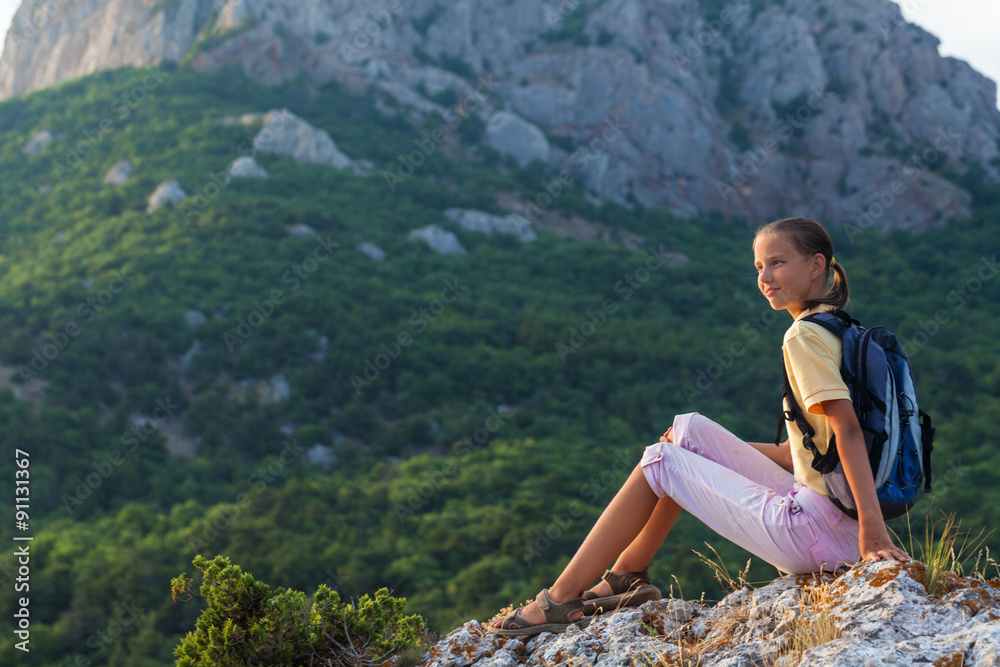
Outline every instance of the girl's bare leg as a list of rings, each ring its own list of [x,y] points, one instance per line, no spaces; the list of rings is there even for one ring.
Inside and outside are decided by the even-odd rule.
[[[647,568],[673,526],[681,511],[681,507],[669,496],[660,497],[649,519],[637,537],[628,545],[615,562],[611,569],[615,573],[638,572]],[[612,590],[606,582],[601,581],[590,590],[600,596],[612,595]]]
[[[601,515],[570,562],[550,589],[549,594],[553,602],[565,602],[580,596],[585,587],[592,582],[644,532],[658,504],[658,499],[649,486],[640,466],[636,466],[628,479]],[[545,621],[536,603],[532,602],[520,612],[529,623],[536,625]],[[644,555],[661,531],[665,534],[661,529],[650,533],[641,543],[646,546],[637,547],[636,556]],[[503,619],[498,619],[491,624],[499,627]],[[659,537],[658,547],[664,537]]]

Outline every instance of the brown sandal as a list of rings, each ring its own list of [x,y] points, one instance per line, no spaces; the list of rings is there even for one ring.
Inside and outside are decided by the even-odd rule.
[[[530,636],[546,632],[562,632],[572,625],[579,627],[585,627],[592,619],[586,616],[576,621],[571,621],[571,615],[583,609],[583,603],[581,598],[575,598],[564,603],[557,603],[551,600],[548,594],[548,589],[543,589],[535,599],[543,613],[545,622],[537,625],[531,625],[521,614],[521,609],[516,610],[505,618],[500,627],[494,627],[487,624],[486,628],[489,632],[506,637],[517,637]]]
[[[609,569],[602,575],[601,579],[610,585],[613,595],[600,597],[595,593],[588,591],[582,595],[584,613],[588,616],[607,612],[623,607],[638,606],[650,600],[658,600],[662,598],[662,594],[657,587],[651,585],[647,569],[640,572],[622,573],[614,573]]]

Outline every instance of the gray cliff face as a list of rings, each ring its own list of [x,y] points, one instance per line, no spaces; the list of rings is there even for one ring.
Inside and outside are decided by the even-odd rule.
[[[23,0],[6,37],[0,64],[0,100],[25,92],[45,88],[62,81],[126,65],[144,67],[165,59],[175,60],[181,58],[192,44],[211,4],[203,0],[173,0],[169,2],[154,0]],[[156,11],[158,5],[171,5],[177,7],[170,12]]]
[[[103,69],[182,58],[208,30],[227,37],[195,57],[194,66],[208,71],[236,62],[254,79],[270,84],[302,74],[315,85],[333,78],[355,90],[372,84],[415,116],[454,114],[432,98],[452,88],[462,110],[475,112],[492,131],[484,141],[519,162],[539,158],[608,200],[666,206],[687,217],[715,211],[756,219],[808,214],[829,223],[920,230],[969,213],[971,195],[939,174],[944,167],[960,172],[981,165],[991,181],[1000,180],[1000,114],[996,107],[996,85],[963,62],[937,55],[937,38],[903,20],[898,6],[888,0],[803,1],[754,9],[748,0],[726,3],[675,0],[336,0],[49,0],[21,6],[0,58],[0,99]]]

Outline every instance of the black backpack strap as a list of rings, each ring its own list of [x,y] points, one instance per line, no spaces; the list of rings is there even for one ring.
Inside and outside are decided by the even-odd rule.
[[[821,454],[814,442],[815,431],[804,417],[791,389],[790,382],[784,362],[784,358],[782,355],[783,383],[783,397],[787,399],[789,409],[783,412],[782,419],[782,426],[784,421],[791,421],[795,423],[803,437],[803,445],[813,456],[812,467],[823,475],[833,471],[839,463],[839,456],[836,445],[835,435],[831,435],[826,454]],[[780,438],[780,430],[777,437]]]
[[[933,444],[934,435],[936,430],[932,426],[930,415],[923,410],[919,410],[919,414],[921,423],[921,431],[923,454],[923,464],[925,483],[924,492],[928,494],[931,490],[931,465],[930,461]]]
[[[781,437],[783,432],[785,428],[785,424],[786,418],[784,412],[779,418],[776,436],[775,435],[774,444],[780,447],[781,441]]]
[[[856,320],[852,316],[842,309],[839,308],[832,311],[834,315],[835,315],[849,325],[861,326],[860,321]]]
[[[823,313],[816,313],[806,316],[803,320],[815,323],[820,325],[842,338],[846,330],[852,325],[856,325],[860,326],[860,322],[854,319],[843,310],[838,309],[833,311],[827,311],[837,319],[830,319],[822,317]]]
[[[809,423],[804,418],[792,391],[783,356],[782,355],[783,387],[782,395],[787,401],[789,409],[783,412],[782,417],[781,426],[784,426],[784,421],[791,421],[795,423],[803,435],[803,445],[816,457],[820,455],[813,441],[815,435],[815,431]],[[776,438],[780,438],[780,430]],[[775,444],[781,444],[776,441]]]

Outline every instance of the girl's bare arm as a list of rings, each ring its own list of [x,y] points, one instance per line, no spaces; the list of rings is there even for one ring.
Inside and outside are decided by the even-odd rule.
[[[786,441],[777,446],[772,443],[765,443],[747,442],[748,445],[755,448],[784,469],[792,473],[793,467],[789,443],[787,439]],[[662,442],[673,442],[673,437],[672,426],[658,439]]]
[[[846,398],[821,402],[825,413],[835,434],[838,452],[849,484],[858,508],[860,530],[859,545],[862,558],[870,560],[892,559],[903,561],[909,560],[909,556],[892,542],[882,516],[875,488],[864,437],[851,401]]]
[[[793,465],[789,441],[787,440],[777,446],[773,443],[768,443],[748,442],[747,444],[756,449],[783,468],[789,472],[793,472]]]

